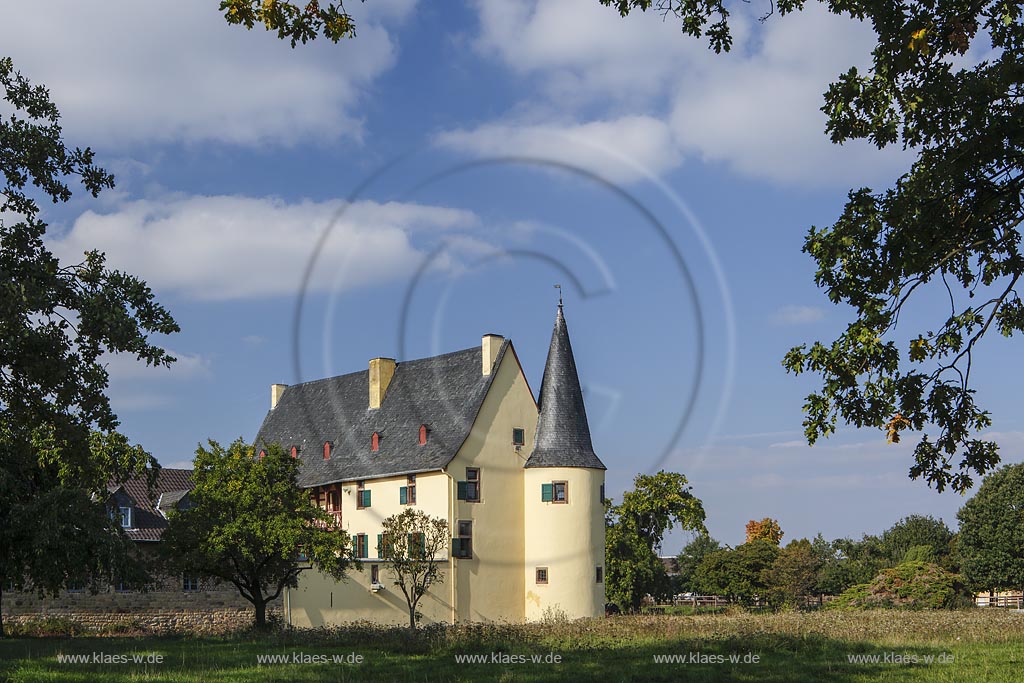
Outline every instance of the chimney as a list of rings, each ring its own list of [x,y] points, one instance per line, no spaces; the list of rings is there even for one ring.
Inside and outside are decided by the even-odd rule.
[[[392,379],[396,368],[396,360],[388,358],[374,358],[369,361],[369,409],[376,409],[380,407],[384,399],[385,394]]]
[[[273,410],[279,402],[285,390],[287,389],[288,385],[282,384],[271,384],[271,410]]]
[[[482,337],[482,373],[485,377],[491,374],[496,359],[504,339],[501,335],[491,334],[487,334]]]

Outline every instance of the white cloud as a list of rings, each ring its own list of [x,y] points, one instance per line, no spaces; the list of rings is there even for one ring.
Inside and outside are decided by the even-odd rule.
[[[100,361],[107,368],[111,381],[170,379],[177,380],[189,380],[199,378],[206,378],[210,376],[210,360],[198,354],[180,353],[166,348],[167,353],[176,359],[169,367],[161,366],[150,366],[128,353],[106,354]]]
[[[540,3],[533,0],[477,4],[481,29],[476,49],[500,59],[510,70],[530,77],[545,102],[525,105],[525,111],[579,120],[612,127],[617,120],[644,119],[662,145],[653,164],[635,153],[639,162],[660,173],[673,169],[685,155],[720,164],[737,173],[786,185],[809,186],[889,183],[908,163],[907,155],[895,147],[880,152],[862,140],[833,146],[824,131],[826,118],[820,109],[827,84],[852,65],[868,65],[874,40],[870,26],[830,14],[820,5],[810,5],[802,11],[758,25],[751,13],[738,9],[730,18],[735,41],[732,53],[717,55],[708,49],[706,41],[683,35],[677,17],[637,12],[622,20],[613,9],[588,0]],[[528,121],[519,134],[508,124],[487,124],[478,129],[481,135],[503,133],[516,140],[535,128]],[[480,146],[465,145],[461,148],[481,154]],[[661,122],[668,126],[672,137],[665,135]]]
[[[798,325],[816,322],[823,319],[826,316],[824,310],[818,307],[802,305],[786,305],[781,307],[773,314],[772,319],[776,324],[789,325]]]
[[[472,130],[459,130],[442,133],[437,139],[439,145],[481,156],[516,156],[537,158],[572,165],[597,174],[611,181],[628,182],[642,178],[649,174],[655,176],[680,164],[682,156],[673,142],[669,127],[664,122],[648,116],[629,116],[613,120],[564,125],[547,124],[531,125],[503,124],[488,124]]]
[[[6,11],[0,26],[0,40],[20,71],[36,83],[46,84],[61,111],[68,138],[75,143],[109,147],[158,141],[216,141],[249,145],[361,135],[357,104],[366,86],[395,62],[397,48],[383,24],[403,18],[411,9],[412,1],[351,3],[357,20],[358,38],[336,44],[322,39],[294,49],[260,26],[250,31],[226,24],[215,3],[119,0],[87,3],[76,0],[58,0],[42,3],[22,3],[17,10]]]
[[[347,207],[340,201],[286,203],[278,199],[231,196],[173,196],[128,202],[108,213],[84,212],[67,234],[52,241],[49,247],[64,262],[80,259],[82,251],[95,248],[106,253],[109,266],[138,275],[158,292],[173,291],[195,299],[219,300],[295,294],[326,227],[333,225],[330,235],[321,247],[308,286],[311,291],[344,290],[407,275],[423,261],[423,251],[414,244],[413,236],[422,235],[423,241],[435,240],[452,230],[475,226],[478,220],[470,211],[408,203],[359,202]]]

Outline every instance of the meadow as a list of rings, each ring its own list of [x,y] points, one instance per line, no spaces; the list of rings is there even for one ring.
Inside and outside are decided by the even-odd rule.
[[[823,681],[983,681],[996,683],[1020,680],[1024,661],[1024,613],[996,608],[947,611],[789,612],[770,614],[731,613],[688,616],[625,616],[572,622],[556,621],[522,626],[497,624],[427,627],[412,635],[404,629],[355,624],[335,629],[242,633],[220,637],[121,635],[117,636],[16,636],[0,641],[0,680],[20,683],[70,681],[225,683],[247,681],[414,681],[422,683],[449,681]]]

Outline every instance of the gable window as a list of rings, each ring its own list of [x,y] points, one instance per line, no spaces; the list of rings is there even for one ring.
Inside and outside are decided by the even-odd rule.
[[[472,559],[472,521],[468,520],[459,520],[457,523],[457,535],[452,541],[452,556],[455,558]]]
[[[541,491],[541,498],[542,502],[551,502],[564,504],[568,502],[567,497],[567,481],[554,481],[556,482],[542,484]]]
[[[331,455],[331,451],[332,445],[330,441],[325,441],[323,448],[323,460],[329,460]]]
[[[370,490],[365,489],[365,482],[360,480],[357,484],[357,509],[361,509],[371,507],[371,494]]]
[[[466,480],[457,482],[457,499],[469,502],[480,502],[481,496],[480,468],[466,468]]]
[[[512,433],[512,441],[513,445],[517,446],[521,446],[525,444],[525,430],[522,428],[513,428]]]
[[[364,559],[368,558],[368,536],[364,533],[360,533],[353,537],[353,546],[354,556],[359,559]]]
[[[535,572],[536,582],[538,584],[548,584],[548,567],[537,567]]]
[[[416,503],[416,475],[408,475],[407,480],[407,485],[399,488],[400,505],[412,505]]]
[[[418,441],[419,445],[425,445],[427,441],[427,427],[425,424],[421,424],[419,430],[419,434]]]
[[[183,575],[183,592],[196,592],[200,590],[200,584],[198,576]]]
[[[379,451],[380,436],[378,432],[374,432],[371,437],[371,451]]]
[[[596,566],[596,583],[600,584],[604,582],[604,577],[603,566]]]

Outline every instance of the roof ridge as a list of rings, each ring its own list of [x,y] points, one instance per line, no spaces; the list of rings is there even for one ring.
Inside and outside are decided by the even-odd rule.
[[[404,365],[412,365],[426,361],[430,361],[471,351],[476,352],[479,347],[467,347],[467,348],[430,356],[401,361],[396,361],[396,367]],[[364,369],[296,383],[287,385],[287,388],[313,385],[318,383],[356,376],[368,372],[368,368]]]

